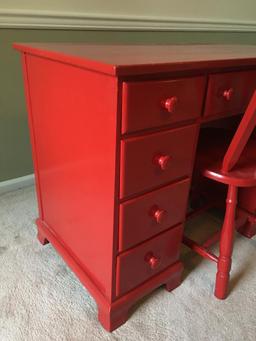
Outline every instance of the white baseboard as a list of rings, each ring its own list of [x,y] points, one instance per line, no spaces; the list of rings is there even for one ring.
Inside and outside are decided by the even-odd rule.
[[[144,31],[209,31],[213,32],[217,31],[226,32],[256,32],[256,21],[233,21],[227,20],[221,21],[208,18],[195,19],[189,18],[165,17],[160,18],[156,17],[142,16],[112,15],[105,15],[70,12],[48,11],[44,11],[12,9],[6,10],[0,8],[0,28],[51,29],[64,29],[79,30],[83,29],[90,30]]]
[[[0,182],[0,195],[5,193],[13,191],[24,188],[25,187],[30,186],[34,184],[34,174],[30,174],[25,176],[12,179]]]

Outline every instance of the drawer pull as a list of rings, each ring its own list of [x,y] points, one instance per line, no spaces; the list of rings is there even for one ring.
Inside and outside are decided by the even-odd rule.
[[[178,101],[177,97],[173,96],[174,97],[167,98],[166,100],[162,101],[162,105],[164,109],[168,111],[169,113],[173,113],[175,109],[176,105]]]
[[[169,155],[158,155],[154,158],[153,163],[155,164],[162,170],[166,170],[169,164],[169,162],[171,158]]]
[[[167,211],[166,211],[163,209],[161,209],[157,206],[153,206],[150,211],[150,214],[156,222],[158,224],[162,224],[165,219],[167,215]]]
[[[149,264],[151,269],[153,270],[157,268],[160,265],[161,261],[160,263],[160,258],[159,258],[155,256],[151,253],[148,254],[148,256],[147,254],[145,259],[148,264]]]
[[[234,91],[231,87],[230,89],[224,90],[223,95],[224,98],[228,101],[230,101],[233,95]]]

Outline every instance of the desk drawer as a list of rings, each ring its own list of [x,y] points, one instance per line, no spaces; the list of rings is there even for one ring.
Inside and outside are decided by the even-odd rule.
[[[147,194],[128,201],[120,205],[119,232],[119,250],[123,251],[158,234],[179,223],[183,222],[185,215],[190,182],[190,180],[186,179]]]
[[[183,128],[179,128],[149,135],[140,137],[126,139],[121,142],[121,151],[120,194],[122,198],[162,185],[182,177],[191,175],[195,146],[197,140],[198,130],[198,125],[194,124]]]
[[[186,79],[155,81],[135,82],[123,82],[123,89],[122,114],[122,133],[127,133],[171,124],[175,122],[184,121],[198,117],[201,113],[205,85],[206,81],[205,77],[195,77]]]
[[[209,79],[206,102],[205,111],[204,116],[222,115],[226,115],[239,114],[243,113],[252,95],[253,91],[256,87],[256,71],[251,71],[249,72],[237,72],[218,74],[210,75]]]
[[[124,253],[117,257],[117,283],[116,287],[117,295],[119,296],[124,294],[166,268],[178,260],[180,252],[180,248],[183,230],[182,225],[180,225],[154,238]]]

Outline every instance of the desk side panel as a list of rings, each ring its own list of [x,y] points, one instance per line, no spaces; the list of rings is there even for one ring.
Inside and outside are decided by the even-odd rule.
[[[116,78],[94,72],[77,67],[35,56],[27,55],[25,61],[28,86],[28,96],[33,133],[34,146],[33,151],[35,155],[39,189],[42,207],[42,219],[50,228],[65,248],[76,260],[107,299],[111,300],[112,294],[113,248],[115,197],[116,130],[117,92],[117,82]]]

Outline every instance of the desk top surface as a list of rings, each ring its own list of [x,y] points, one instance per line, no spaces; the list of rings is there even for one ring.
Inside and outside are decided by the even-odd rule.
[[[182,71],[195,69],[231,67],[242,66],[256,66],[256,45],[154,45],[121,45],[117,44],[113,45],[102,45],[79,43],[15,43],[13,47],[23,52],[60,61],[93,70],[116,76],[157,73],[162,72]]]

